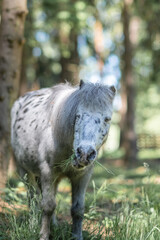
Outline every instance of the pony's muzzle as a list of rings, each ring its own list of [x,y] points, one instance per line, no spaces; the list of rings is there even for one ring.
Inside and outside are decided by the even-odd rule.
[[[84,146],[86,147],[79,146],[76,151],[75,167],[81,168],[86,166],[90,164],[92,162],[93,162],[97,155],[97,151],[92,147],[90,147]]]
[[[77,157],[80,159],[82,159],[88,162],[89,162],[95,159],[96,155],[96,150],[94,148],[90,147],[88,148],[90,149],[86,149],[88,150],[81,148],[83,147],[78,147],[77,150]]]

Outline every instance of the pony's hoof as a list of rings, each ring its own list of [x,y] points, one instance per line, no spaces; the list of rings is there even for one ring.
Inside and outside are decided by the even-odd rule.
[[[58,222],[56,216],[54,214],[52,217],[52,222],[53,226],[57,227],[58,226]]]
[[[49,240],[49,237],[47,233],[47,235],[43,234],[40,234],[40,239],[38,240]]]
[[[77,235],[72,233],[72,239],[77,240],[83,240],[83,236],[81,235]]]

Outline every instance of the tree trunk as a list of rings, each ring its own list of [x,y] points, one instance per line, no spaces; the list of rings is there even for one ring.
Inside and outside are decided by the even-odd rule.
[[[7,176],[7,171],[10,152],[10,108],[13,101],[17,98],[19,83],[20,76],[21,62],[22,49],[24,42],[24,36],[23,38],[25,17],[27,13],[27,0],[3,0],[2,5],[1,25],[0,32],[0,112],[1,116],[0,117],[0,188],[4,188]]]
[[[94,47],[96,55],[97,62],[100,75],[100,79],[103,80],[103,75],[104,61],[103,57],[104,49],[104,43],[103,28],[102,23],[98,20],[98,16],[94,26]]]
[[[27,70],[29,65],[32,65],[34,69],[36,67],[34,66],[33,65],[33,60],[32,51],[33,49],[29,42],[28,40],[24,45],[22,54],[21,73],[19,87],[19,91],[18,96],[22,96],[23,95],[28,91],[30,91],[32,86],[34,83],[35,82],[31,83],[27,78]],[[33,3],[34,0],[29,0],[27,6],[28,6],[28,10],[29,12],[26,18],[25,24],[24,35],[26,39],[33,38],[34,32],[33,16],[33,12],[35,7]],[[34,80],[35,81],[36,77]]]
[[[79,62],[80,62],[78,53],[78,49],[77,44],[78,44],[77,39],[77,35],[74,31],[74,29],[72,29],[68,37],[69,37],[70,53],[70,57],[68,58],[66,58],[62,56],[61,57],[60,61],[62,69],[60,78],[63,83],[66,79],[69,83],[70,82],[73,84],[77,84],[79,81],[78,76],[79,78]],[[61,37],[61,41],[63,42],[63,40]],[[65,40],[64,41],[65,43]]]
[[[136,164],[137,160],[136,134],[135,131],[135,107],[134,103],[135,97],[135,83],[133,75],[132,58],[132,43],[130,38],[131,34],[130,21],[130,7],[131,1],[125,0],[124,2],[124,6],[122,16],[123,22],[124,44],[123,66],[122,83],[122,101],[121,122],[121,146],[124,147],[125,151],[124,163],[131,166]]]

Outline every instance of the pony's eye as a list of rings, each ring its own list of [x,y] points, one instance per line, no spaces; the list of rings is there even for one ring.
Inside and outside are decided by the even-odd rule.
[[[104,121],[106,122],[106,123],[110,121],[112,119],[109,117],[105,117]]]
[[[77,114],[76,117],[76,119],[80,119],[80,114]]]

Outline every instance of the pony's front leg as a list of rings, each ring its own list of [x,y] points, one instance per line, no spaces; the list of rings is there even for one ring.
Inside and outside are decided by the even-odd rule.
[[[74,239],[79,240],[83,240],[82,231],[82,224],[84,212],[84,205],[86,188],[88,184],[88,182],[90,178],[90,174],[87,173],[88,175],[78,178],[74,179],[71,179],[72,187],[72,203],[71,212],[73,224],[72,227],[72,235]]]
[[[41,178],[42,199],[42,200],[41,204],[43,213],[42,214],[42,218],[40,234],[40,240],[49,240],[50,228],[50,224],[52,216],[56,207],[55,197],[55,193],[54,188],[52,183],[52,179],[50,175],[50,174],[46,175],[42,175]]]

